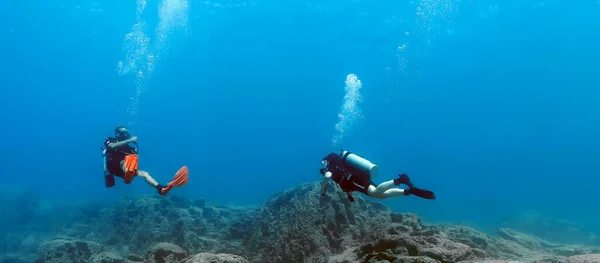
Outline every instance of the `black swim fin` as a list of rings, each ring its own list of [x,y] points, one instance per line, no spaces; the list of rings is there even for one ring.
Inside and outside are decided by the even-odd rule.
[[[411,188],[404,191],[409,193],[407,194],[411,194],[422,198],[427,199],[433,200],[436,199],[435,194],[431,191],[414,187]]]

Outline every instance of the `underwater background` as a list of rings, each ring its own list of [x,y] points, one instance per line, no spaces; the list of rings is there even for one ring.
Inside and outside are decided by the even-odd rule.
[[[161,183],[167,182],[182,165],[190,167],[190,184],[176,190],[176,195],[226,204],[259,205],[275,193],[303,183],[320,180],[320,159],[329,153],[345,149],[358,153],[380,166],[376,183],[396,178],[399,173],[407,173],[418,186],[436,191],[437,201],[407,197],[382,201],[398,212],[415,212],[426,221],[469,224],[481,230],[492,229],[516,218],[530,215],[568,221],[592,232],[600,233],[598,160],[600,156],[599,51],[600,1],[452,1],[448,0],[394,1],[197,1],[193,0],[131,1],[6,1],[0,1],[0,122],[3,142],[0,147],[0,188],[31,190],[46,199],[64,202],[86,202],[90,200],[114,200],[123,196],[156,195],[142,180],[108,189],[104,185],[100,147],[117,125],[126,125],[140,143],[140,168],[148,171]]]

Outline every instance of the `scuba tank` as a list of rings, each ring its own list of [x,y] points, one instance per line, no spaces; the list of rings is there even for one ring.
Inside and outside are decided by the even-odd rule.
[[[345,150],[341,150],[340,157],[341,155],[342,162],[345,166],[351,169],[370,176],[372,179],[376,176],[378,172],[378,167],[374,164],[360,156]]]
[[[106,147],[103,146],[101,149],[103,150],[102,153],[104,169],[105,184],[107,188],[113,187],[115,184],[114,177],[111,173],[107,168],[107,162],[106,153],[107,151]]]

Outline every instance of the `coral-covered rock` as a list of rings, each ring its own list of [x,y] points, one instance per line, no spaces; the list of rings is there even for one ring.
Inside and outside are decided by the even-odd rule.
[[[588,254],[584,255],[579,255],[568,257],[566,261],[568,262],[566,263],[600,263],[600,254]]]
[[[438,234],[432,235],[426,233],[414,232],[412,233],[401,233],[390,235],[385,235],[380,232],[378,238],[375,234],[371,237],[373,241],[361,246],[357,253],[357,258],[364,262],[368,261],[373,257],[382,257],[384,254],[386,258],[395,260],[402,257],[411,256],[419,256],[426,257],[437,260],[441,262],[455,262],[463,260],[481,260],[485,259],[485,253],[483,250],[472,248],[467,245],[449,240]]]
[[[86,231],[95,233],[94,240],[111,246],[123,248],[118,251],[123,254],[133,253],[142,254],[158,241],[169,242],[180,246],[190,252],[220,252],[239,251],[238,243],[219,241],[229,239],[242,238],[231,229],[236,229],[235,224],[247,216],[253,209],[243,207],[213,206],[206,205],[203,201],[190,201],[176,196],[162,197],[146,197],[122,198],[104,212],[102,218],[97,221],[105,224],[93,226],[93,231]]]
[[[324,198],[319,195],[320,184],[316,183],[303,185],[272,196],[244,227],[240,227],[240,235],[245,236],[244,245],[246,249],[244,255],[257,262],[328,262],[332,263],[353,262],[470,262],[478,262],[495,259],[508,261],[531,260],[542,262],[564,262],[564,256],[585,252],[595,252],[594,248],[557,245],[510,229],[500,229],[500,238],[493,238],[468,227],[454,226],[425,226],[416,214],[401,214],[391,213],[387,207],[378,202],[374,202],[355,194],[356,203],[349,203],[342,191],[331,192]]]
[[[586,254],[591,254],[600,253],[600,248],[598,247],[586,247],[582,246],[566,245],[567,246],[562,246],[556,247],[550,250],[551,254],[568,257],[569,256],[579,255]]]
[[[320,186],[317,182],[294,188],[270,198],[254,218],[244,244],[248,249],[247,254],[251,255],[252,261],[267,262],[370,262],[404,260],[416,261],[425,258],[436,260],[442,262],[456,262],[462,260],[483,260],[487,256],[485,251],[450,239],[440,233],[438,229],[425,226],[415,214],[393,214],[384,204],[367,200],[359,195],[354,196],[356,201],[352,203],[348,202],[346,195],[340,191],[330,193],[330,197],[322,198],[319,193]],[[476,237],[466,237],[470,243],[485,242],[488,237],[482,236],[479,241]]]
[[[139,256],[140,255],[131,254],[127,256],[127,260],[131,263],[138,262],[142,262],[144,261],[143,257]]]
[[[471,228],[463,226],[431,226],[431,231],[437,231],[441,233],[452,240],[468,245],[473,248],[477,248],[486,250],[493,245],[493,239],[486,235]]]
[[[410,256],[399,256],[401,257],[397,257],[394,261],[390,261],[393,263],[439,263],[439,261],[431,258],[418,256],[414,257]]]
[[[581,224],[563,219],[545,216],[541,214],[530,211],[525,211],[518,214],[506,221],[502,223],[502,227],[513,229],[517,231],[538,237],[555,243],[570,244],[589,245],[600,246],[600,240],[592,231]]]
[[[92,255],[104,251],[104,246],[98,243],[86,241],[75,240],[57,239],[42,244],[39,249],[35,263],[76,263],[89,262]]]
[[[244,245],[247,249],[246,254],[250,255],[252,262],[326,262],[327,257],[342,252],[355,239],[359,239],[367,234],[372,228],[380,227],[389,221],[389,208],[379,203],[375,204],[366,201],[358,195],[354,195],[355,203],[350,203],[345,194],[339,191],[330,193],[327,197],[322,197],[319,192],[320,186],[317,182],[302,185],[271,197],[255,215],[245,235]]]
[[[456,263],[507,263],[510,261],[502,260],[485,260],[481,261],[477,260],[479,261],[461,261]],[[514,263],[518,263],[516,262],[511,262]]]
[[[417,215],[413,213],[401,214],[393,213],[389,213],[391,223],[397,223],[407,227],[412,230],[415,231],[419,231],[424,229],[425,227],[422,221]]]
[[[128,263],[126,259],[125,259],[121,256],[113,252],[101,252],[103,253],[96,254],[91,257],[91,263]]]
[[[509,260],[522,258],[526,255],[530,255],[532,253],[530,249],[525,248],[514,242],[490,237],[469,227],[461,226],[430,226],[430,231],[438,232],[445,237],[456,242],[462,243],[474,248],[480,249],[485,251],[488,258],[501,259],[505,259]]]
[[[183,262],[186,263],[249,263],[249,261],[244,258],[240,256],[229,254],[215,254],[205,253],[201,253],[196,255]]]
[[[527,234],[521,233],[511,229],[503,228],[499,230],[499,235],[501,239],[511,241],[530,251],[528,252],[522,252],[525,250],[521,250],[521,255],[527,255],[529,258],[541,255],[545,255],[544,258],[551,258],[559,260],[563,257],[565,257],[582,254],[600,253],[600,247],[591,247],[576,245],[565,245],[553,243],[547,241]]]
[[[499,231],[499,237],[516,242],[524,247],[531,249],[545,249],[558,247],[560,245],[553,244],[544,240],[522,233],[518,232],[514,230],[505,228],[501,228]]]
[[[355,203],[349,202],[345,193],[331,186],[327,196],[320,196],[320,184],[316,182],[298,186],[273,196],[259,208],[213,205],[201,200],[189,201],[176,196],[162,197],[125,197],[110,205],[99,203],[83,204],[84,208],[68,208],[52,214],[64,224],[48,231],[49,227],[57,225],[23,224],[0,236],[0,262],[73,263],[136,263],[257,262],[317,262],[340,263],[357,262],[382,263],[421,262],[430,263],[469,262],[535,262],[566,263],[593,262],[600,251],[599,247],[564,245],[551,242],[507,228],[500,229],[497,237],[492,237],[467,227],[425,225],[416,214],[400,214],[391,212],[385,205],[361,194],[354,194]],[[28,198],[22,197],[12,202],[30,204]],[[126,259],[119,255],[128,255]],[[16,254],[12,251],[23,251]]]
[[[183,249],[175,244],[167,243],[162,242],[157,244],[148,251],[146,258],[148,263],[175,263],[180,261],[187,257],[187,252]]]

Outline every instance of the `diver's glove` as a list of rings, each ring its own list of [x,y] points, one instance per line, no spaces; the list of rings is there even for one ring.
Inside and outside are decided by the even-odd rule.
[[[408,188],[413,188],[414,186],[411,181],[407,174],[402,173],[404,174],[399,175],[399,178],[394,179],[394,184],[397,186],[401,184],[405,184],[406,185],[410,187]]]

